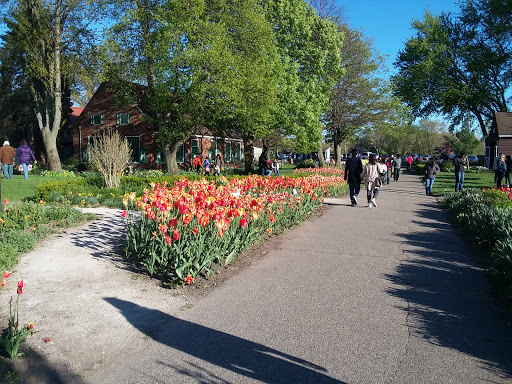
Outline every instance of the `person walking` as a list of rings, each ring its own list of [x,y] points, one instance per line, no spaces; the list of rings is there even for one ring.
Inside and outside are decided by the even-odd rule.
[[[507,155],[505,160],[506,168],[507,168],[505,172],[505,184],[509,187],[507,188],[512,188],[512,184],[510,178],[510,173],[512,166],[512,157],[509,155]]]
[[[25,140],[22,140],[19,147],[18,146],[17,154],[19,158],[20,163],[21,163],[24,174],[24,178],[28,180],[28,168],[31,162],[37,163],[37,162],[31,149]]]
[[[435,162],[433,158],[429,158],[428,162],[427,163],[424,168],[425,176],[424,175],[425,180],[425,184],[426,194],[432,196],[432,189],[435,179],[436,174],[440,172],[440,168],[438,164],[436,163]]]
[[[360,191],[361,177],[361,173],[363,172],[363,168],[362,163],[360,159],[357,155],[357,150],[353,149],[351,152],[351,157],[346,160],[345,167],[345,172],[344,179],[349,183],[349,190],[351,203],[352,207],[357,205],[357,198]]]
[[[391,162],[392,158],[390,157],[388,158],[383,160],[383,163],[386,165],[387,169],[386,175],[385,179],[387,185],[388,184],[390,183],[392,167]]]
[[[502,181],[505,176],[505,174],[507,170],[506,162],[505,161],[506,159],[504,154],[500,153],[498,157],[497,164],[497,179],[496,183],[498,189],[502,187]]]
[[[278,158],[275,158],[273,164],[274,177],[275,176],[280,176],[279,163]]]
[[[199,155],[196,154],[194,157],[192,166],[196,169],[197,174],[199,175],[201,167],[201,160],[199,156]]]
[[[365,166],[361,175],[361,179],[366,179],[365,186],[367,190],[367,194],[368,208],[377,207],[376,200],[379,194],[379,190],[382,185],[382,181],[381,177],[384,176],[387,170],[384,164],[378,163],[374,154],[370,154],[368,163]]]
[[[411,172],[412,168],[412,165],[413,159],[411,155],[408,155],[407,162],[407,171],[410,172]]]
[[[14,149],[6,139],[3,144],[3,145],[0,149],[0,160],[2,167],[3,173],[6,179],[12,179],[13,175],[13,167],[14,159],[16,155],[16,151]]]
[[[453,162],[455,169],[455,192],[462,191],[463,189],[464,177],[465,167],[467,162],[466,162],[464,158],[465,156],[464,152],[462,152],[454,158]]]
[[[205,176],[209,176],[210,174],[210,162],[208,156],[205,158],[204,165],[204,174]]]
[[[264,154],[261,154],[258,161],[260,174],[261,176],[265,176],[266,172],[266,161],[263,155]]]
[[[393,162],[394,168],[394,181],[398,181],[399,180],[401,164],[402,162],[400,155],[401,154],[397,154]]]
[[[214,167],[215,175],[220,175],[221,171],[221,166],[222,162],[220,154],[217,154],[214,161]]]

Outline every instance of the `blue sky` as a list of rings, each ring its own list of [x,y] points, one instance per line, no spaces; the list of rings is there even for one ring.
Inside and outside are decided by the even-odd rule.
[[[392,65],[396,58],[399,50],[403,49],[405,41],[414,34],[410,24],[414,18],[421,19],[425,10],[430,10],[432,13],[439,14],[443,11],[448,12],[457,13],[459,9],[458,5],[458,1],[450,0],[334,0],[339,4],[344,6],[346,18],[350,26],[362,29],[366,35],[374,38],[374,44],[376,49],[383,55],[389,55],[387,62],[390,71],[394,73]]]

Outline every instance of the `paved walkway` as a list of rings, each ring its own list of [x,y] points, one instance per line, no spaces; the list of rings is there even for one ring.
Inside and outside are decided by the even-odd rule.
[[[287,232],[275,249],[214,291],[191,309],[180,310],[179,304],[127,294],[124,290],[98,292],[98,298],[103,300],[102,309],[110,307],[120,329],[131,328],[131,332],[114,333],[107,343],[113,343],[111,354],[107,344],[104,361],[85,370],[69,366],[78,372],[74,382],[95,383],[455,383],[510,383],[512,379],[511,332],[493,305],[483,273],[475,264],[471,255],[472,250],[447,222],[447,218],[434,198],[426,196],[416,176],[405,174],[398,181],[384,187],[378,200],[378,208],[350,207],[348,199],[330,199],[325,214]],[[364,189],[358,200],[364,202]]]

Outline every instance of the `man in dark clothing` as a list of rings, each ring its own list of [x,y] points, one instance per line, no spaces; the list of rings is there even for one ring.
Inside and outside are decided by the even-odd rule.
[[[462,191],[463,187],[464,177],[465,167],[467,163],[467,161],[465,158],[465,154],[462,152],[454,158],[453,162],[455,169],[455,192]]]
[[[352,206],[357,206],[357,197],[360,191],[361,178],[361,174],[363,170],[362,163],[360,159],[357,155],[357,150],[353,148],[351,157],[346,161],[345,170],[344,180],[348,181],[349,186],[350,196]]]

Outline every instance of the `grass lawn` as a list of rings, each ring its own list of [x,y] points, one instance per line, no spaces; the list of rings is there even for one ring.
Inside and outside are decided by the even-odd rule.
[[[29,179],[25,180],[23,176],[14,174],[12,179],[6,179],[2,176],[0,183],[1,198],[2,200],[6,198],[10,201],[21,201],[34,198],[35,192],[35,188],[41,183],[47,181],[64,179],[64,178],[33,175],[29,175]]]
[[[465,189],[470,188],[475,188],[479,189],[488,188],[492,188],[494,185],[494,171],[490,171],[483,173],[465,173],[463,188]],[[454,192],[455,182],[455,176],[453,172],[442,172],[436,175],[435,181],[433,187],[433,193],[436,195],[445,194],[450,192]]]

